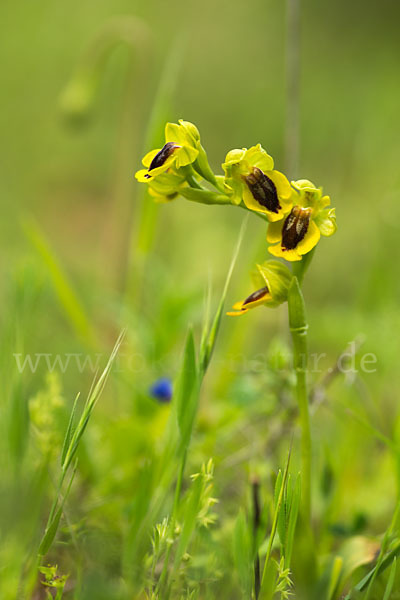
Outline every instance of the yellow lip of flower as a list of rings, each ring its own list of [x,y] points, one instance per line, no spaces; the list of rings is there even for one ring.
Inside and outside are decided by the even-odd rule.
[[[329,236],[336,232],[336,223],[335,208],[328,208],[330,205],[330,197],[327,195],[323,195],[323,191],[322,187],[317,188],[311,181],[302,179],[304,180],[292,181],[292,185],[298,193],[298,204],[304,207],[311,207],[313,210],[313,219],[318,226],[322,235],[325,236]]]
[[[272,296],[267,286],[266,286],[254,292],[244,300],[238,302],[233,305],[233,311],[225,313],[229,316],[239,316],[245,314],[249,310],[263,304],[270,299],[272,300]]]
[[[274,160],[259,144],[248,149],[236,149],[229,152],[223,165],[225,173],[225,184],[231,195],[233,204],[239,204],[242,199],[247,209],[266,214],[270,222],[281,220],[293,204],[293,197],[296,193],[290,185],[286,177],[278,171],[274,170]]]
[[[178,169],[194,162],[197,158],[199,154],[200,142],[200,136],[196,127],[190,122],[179,120],[179,124],[173,123],[167,123],[165,129],[165,138],[166,142],[162,149],[156,149],[151,151],[144,156],[142,162],[146,169],[141,169],[134,175],[138,181],[146,183],[168,170],[173,165]]]
[[[245,300],[235,303],[232,310],[226,314],[232,316],[239,316],[258,306],[263,305],[270,307],[275,307],[286,301],[288,290],[292,276],[291,272],[283,263],[273,260],[269,260],[262,264],[256,264],[257,269],[253,273],[253,281],[256,291],[251,294]]]
[[[267,241],[271,243],[280,242],[268,248],[269,252],[275,256],[284,258],[289,261],[296,261],[301,260],[303,255],[311,251],[318,242],[320,238],[320,232],[318,227],[312,219],[312,208],[302,208],[296,204],[284,221],[277,223],[270,224],[268,228]]]
[[[281,257],[289,261],[296,261],[301,260],[303,256],[312,250],[320,240],[321,235],[328,237],[334,234],[336,230],[335,208],[330,208],[330,197],[323,194],[322,188],[318,188],[311,182],[307,180],[299,180],[291,182],[297,194],[297,202],[284,222],[272,223],[268,226],[267,241],[272,244],[277,244],[268,248],[269,252],[277,257]]]

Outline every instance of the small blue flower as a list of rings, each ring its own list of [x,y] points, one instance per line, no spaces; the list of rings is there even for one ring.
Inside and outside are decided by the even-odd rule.
[[[150,395],[161,403],[167,403],[171,401],[173,391],[172,384],[171,380],[166,377],[161,377],[153,383],[153,384],[150,388]]]

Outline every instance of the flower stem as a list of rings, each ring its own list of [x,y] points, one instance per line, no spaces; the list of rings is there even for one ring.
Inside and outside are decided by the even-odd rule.
[[[293,365],[296,376],[296,397],[299,410],[301,430],[301,461],[302,483],[302,512],[305,523],[311,523],[311,473],[312,445],[307,384],[308,353],[307,342],[308,325],[306,320],[304,299],[300,287],[298,279],[294,275],[289,289],[288,298],[289,323],[293,346]]]

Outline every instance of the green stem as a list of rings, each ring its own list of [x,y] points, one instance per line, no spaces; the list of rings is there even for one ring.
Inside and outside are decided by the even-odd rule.
[[[179,190],[179,194],[188,200],[198,203],[210,205],[228,205],[237,206],[257,216],[265,222],[269,223],[267,216],[265,214],[250,210],[246,206],[242,201],[239,205],[232,205],[230,198],[226,194],[216,193],[200,185],[192,175],[188,174],[185,180],[189,183],[190,187],[181,187]]]
[[[305,312],[305,307],[304,300],[297,277],[294,276],[289,289],[288,300],[289,322],[290,329],[293,345],[293,365],[296,376],[296,399],[298,404],[301,429],[301,455],[302,489],[302,512],[305,523],[311,523],[311,472],[312,446],[307,381],[308,359],[307,337],[308,327]]]

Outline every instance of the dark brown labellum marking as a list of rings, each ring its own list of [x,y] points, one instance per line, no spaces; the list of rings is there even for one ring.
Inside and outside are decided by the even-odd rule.
[[[271,212],[278,213],[281,208],[276,187],[272,180],[264,174],[262,170],[254,166],[252,173],[244,177],[244,179],[253,196],[257,202]]]
[[[311,209],[304,209],[298,206],[294,206],[284,223],[282,230],[282,248],[285,250],[291,250],[296,248],[299,243],[303,240],[308,230],[311,216]]]
[[[252,302],[259,300],[265,296],[269,293],[269,291],[268,287],[264,287],[254,292],[248,297],[243,301],[242,307]]]
[[[164,146],[155,156],[152,161],[148,170],[150,171],[158,167],[162,166],[175,150],[180,147],[172,142],[167,142]]]

